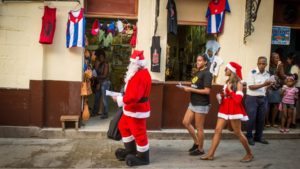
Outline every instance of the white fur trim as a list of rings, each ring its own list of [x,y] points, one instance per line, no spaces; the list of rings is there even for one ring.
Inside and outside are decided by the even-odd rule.
[[[150,117],[150,111],[146,112],[132,112],[124,110],[124,107],[123,109],[123,113],[128,116],[130,117],[137,118],[146,118]]]
[[[122,137],[122,141],[125,143],[127,143],[133,141],[134,139],[133,135],[126,137]]]
[[[137,145],[137,151],[140,152],[145,152],[149,150],[149,142],[147,145],[143,146],[141,146]]]
[[[236,69],[230,64],[228,63],[226,66],[228,69],[235,73],[236,73]]]
[[[248,116],[245,116],[241,114],[229,115],[222,113],[219,112],[218,115],[218,117],[222,118],[226,120],[229,120],[240,119],[241,121],[245,121],[249,120]]]
[[[123,96],[117,96],[117,103],[119,107],[122,107],[124,104],[123,100]]]
[[[130,58],[130,61],[139,65],[140,66],[144,67],[146,65],[146,61],[144,60],[139,60],[139,57],[136,57],[136,59]]]
[[[244,95],[242,91],[238,91],[237,90],[236,95],[239,95],[244,96]]]

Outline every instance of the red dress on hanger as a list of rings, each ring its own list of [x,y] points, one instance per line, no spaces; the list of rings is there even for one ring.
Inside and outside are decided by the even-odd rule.
[[[42,29],[40,33],[40,38],[39,43],[44,44],[52,44],[54,36],[56,24],[56,8],[50,8],[47,6],[45,6],[44,9],[44,15],[42,19]]]

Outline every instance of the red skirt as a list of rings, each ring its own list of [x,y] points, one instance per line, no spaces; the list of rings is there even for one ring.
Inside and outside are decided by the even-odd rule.
[[[243,105],[241,103],[239,104],[235,102],[232,98],[224,98],[219,108],[218,117],[226,120],[230,120],[239,119],[243,121],[245,121],[249,120],[248,116],[245,110]]]

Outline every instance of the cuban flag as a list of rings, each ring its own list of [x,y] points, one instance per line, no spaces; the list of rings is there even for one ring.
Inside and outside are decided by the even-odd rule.
[[[225,15],[225,11],[230,12],[230,7],[228,1],[229,0],[211,0],[211,2],[210,2],[206,13],[207,23],[207,33],[213,34],[222,32],[223,27],[224,23]]]
[[[85,10],[81,9],[77,11],[70,11],[67,25],[66,40],[66,46],[67,48],[76,47],[85,47],[85,24],[84,11]]]

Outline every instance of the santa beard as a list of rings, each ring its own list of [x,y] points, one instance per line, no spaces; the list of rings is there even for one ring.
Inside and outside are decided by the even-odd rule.
[[[138,64],[131,62],[130,63],[127,69],[128,69],[126,73],[125,78],[124,80],[127,85],[128,82],[135,74],[140,68],[140,66]]]

